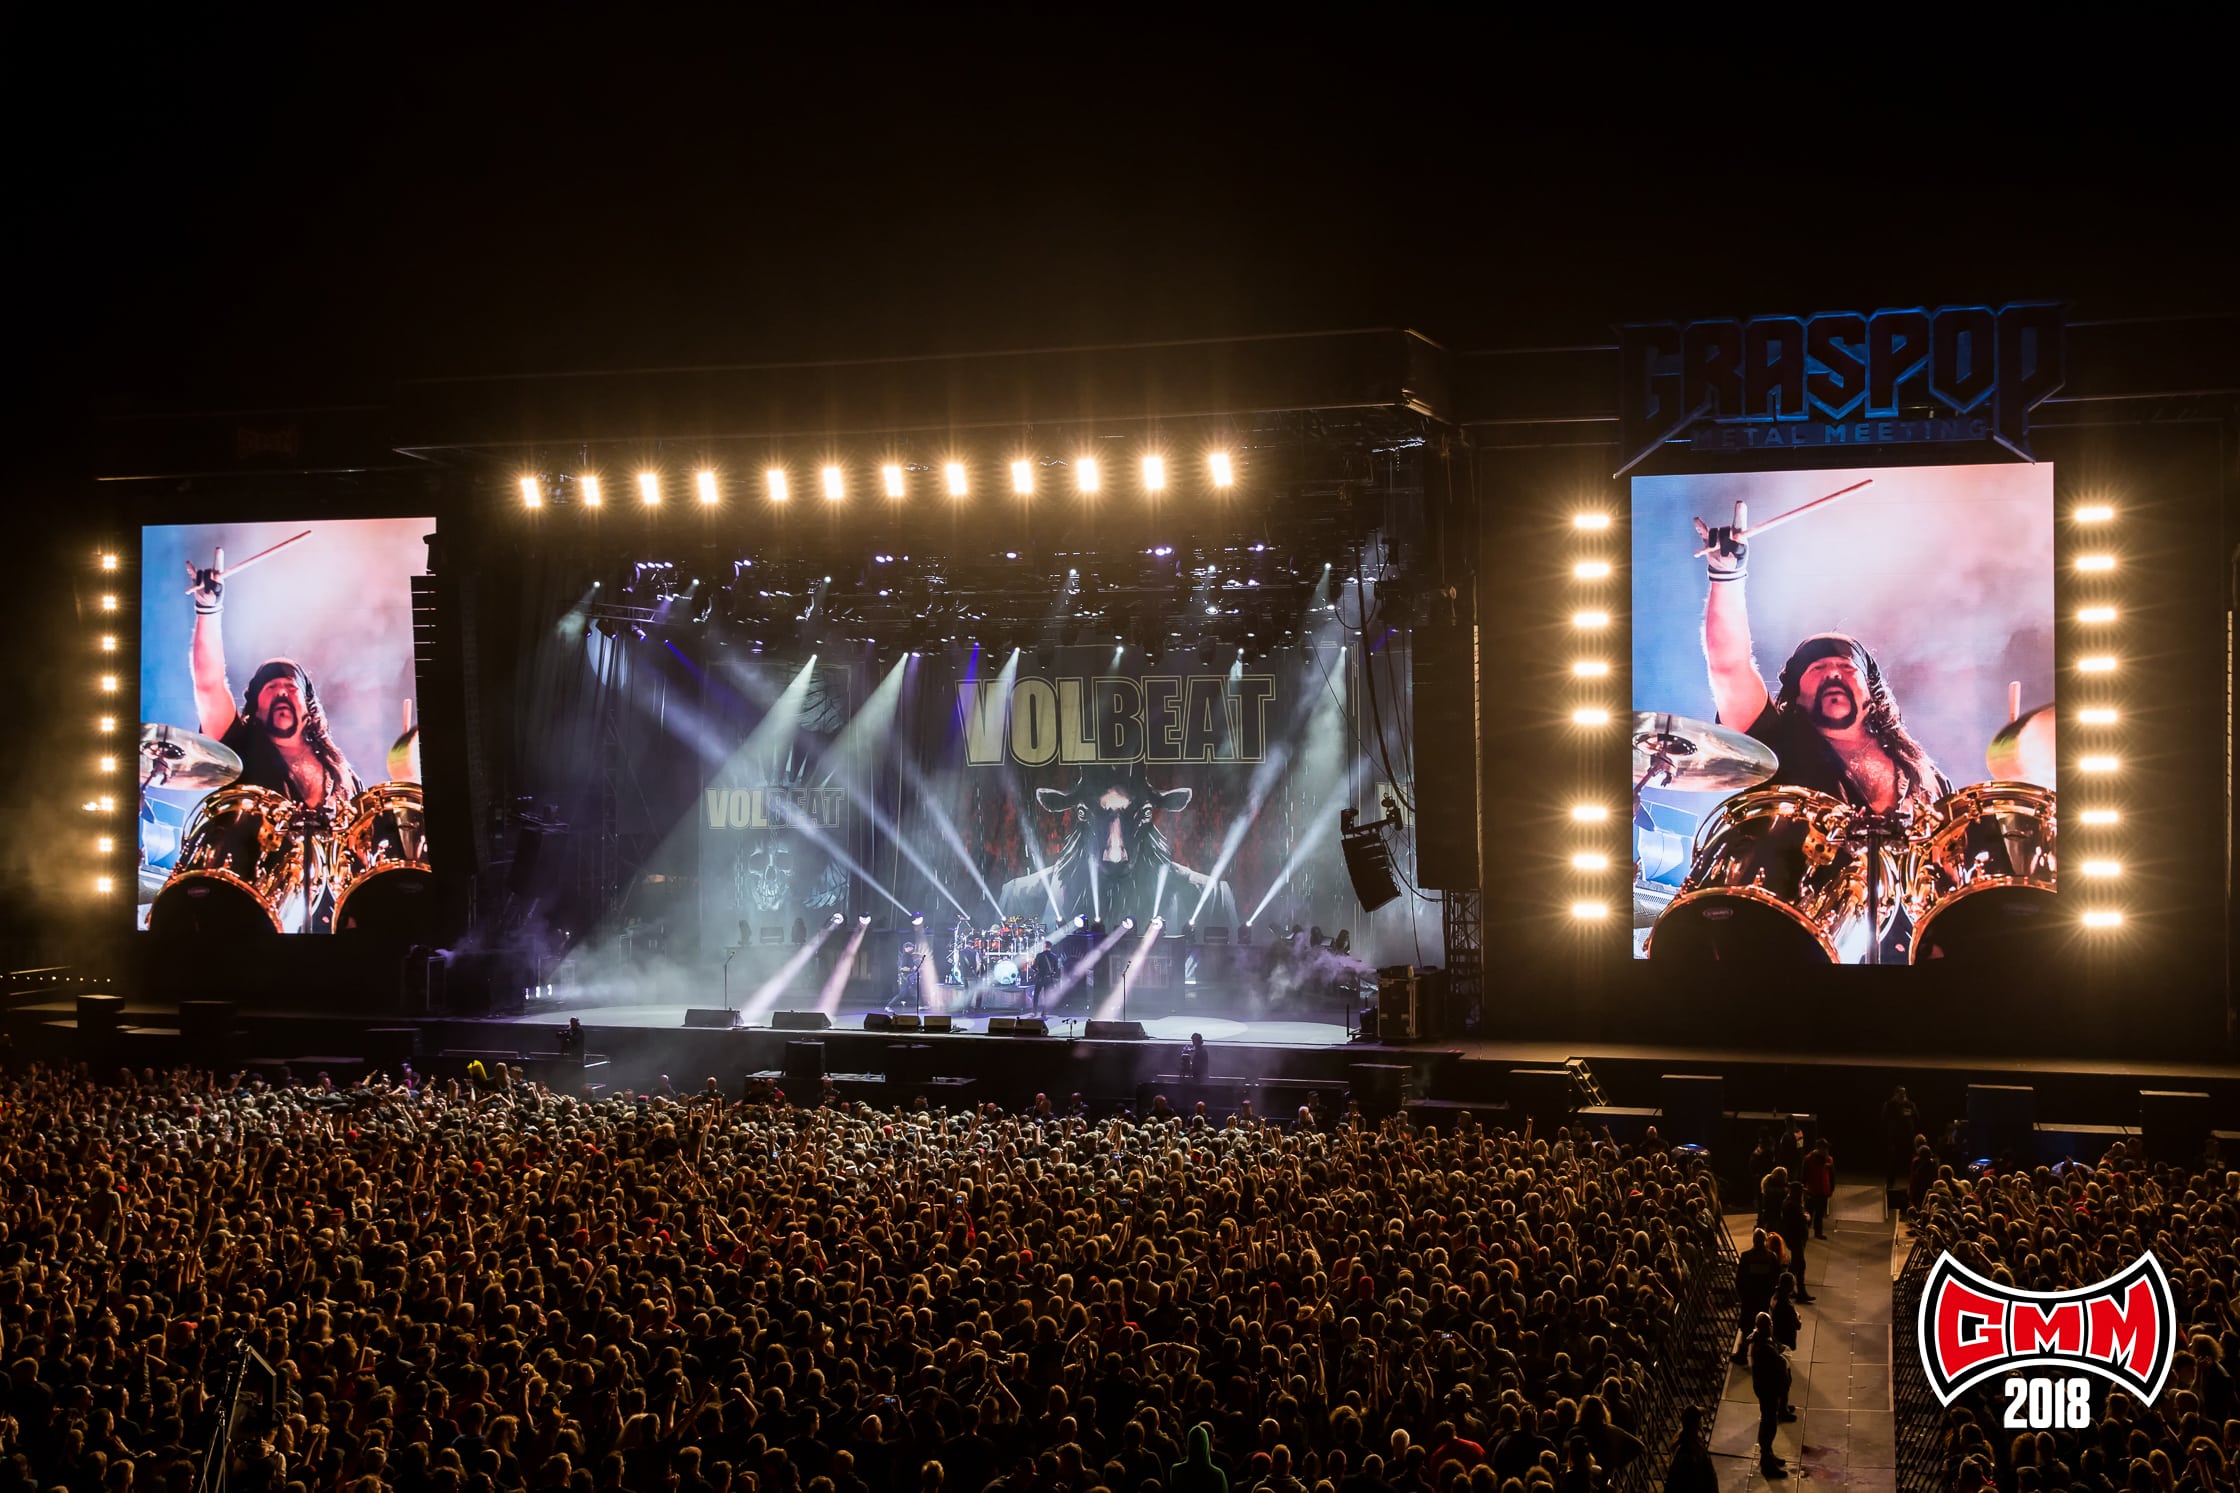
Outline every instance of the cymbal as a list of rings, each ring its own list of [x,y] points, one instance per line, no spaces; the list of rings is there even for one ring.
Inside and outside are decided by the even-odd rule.
[[[1633,775],[1642,786],[1690,791],[1733,791],[1765,782],[1775,775],[1778,759],[1770,748],[1750,736],[1712,723],[1666,713],[1635,712],[1633,727]]]
[[[217,789],[230,785],[240,777],[243,763],[235,752],[218,741],[189,730],[158,723],[142,723],[139,742],[140,774],[150,787],[189,790]]]
[[[1995,735],[1986,752],[1986,767],[1994,779],[2026,782],[2049,788],[2056,787],[2056,719],[2054,705],[2047,704],[2025,713],[2012,720]]]

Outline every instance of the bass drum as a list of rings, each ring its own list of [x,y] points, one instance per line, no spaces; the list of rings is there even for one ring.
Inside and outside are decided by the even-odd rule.
[[[2042,953],[2042,934],[2055,923],[2057,801],[2053,790],[2020,781],[1991,781],[1956,790],[1938,805],[1938,817],[1921,853],[1915,900],[1926,910],[1918,916],[1911,955],[1914,963],[1948,959],[2009,961]]]
[[[427,943],[433,934],[434,906],[425,840],[422,789],[418,783],[396,782],[367,786],[352,802],[339,839],[341,887],[333,921],[336,932],[363,932],[409,943]]]
[[[1690,873],[1677,896],[1657,916],[1646,947],[1649,959],[1671,963],[1747,962],[1765,964],[1815,965],[1862,960],[1872,941],[1867,915],[1866,858],[1844,842],[1856,811],[1827,795],[1798,787],[1770,786],[1735,794],[1707,817],[1699,831]],[[1881,888],[1885,929],[1896,913],[1907,885],[1903,849],[1882,849]]]
[[[997,959],[992,966],[991,983],[997,987],[1009,988],[1017,986],[1021,976],[1020,966],[1015,960],[1006,957]]]
[[[158,935],[232,937],[301,931],[305,920],[305,842],[294,833],[295,805],[282,794],[251,786],[234,786],[211,793],[195,810],[181,836],[181,847],[171,873],[151,902],[147,928]]]

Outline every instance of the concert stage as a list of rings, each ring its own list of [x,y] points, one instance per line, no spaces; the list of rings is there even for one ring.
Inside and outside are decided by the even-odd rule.
[[[1355,1036],[1352,1028],[1336,1021],[1286,1020],[1242,1020],[1216,1015],[1168,1014],[1141,1019],[1148,1039],[1183,1044],[1195,1033],[1210,1043],[1284,1047],[1321,1047],[1347,1043]],[[659,1029],[684,1027],[688,1007],[681,1005],[589,1005],[539,1000],[520,1015],[508,1019],[512,1024],[544,1026],[573,1019],[596,1028]],[[1028,1013],[1023,1009],[947,1012],[955,1034],[986,1034],[989,1021]],[[1079,1012],[1059,1012],[1046,1017],[1051,1037],[1080,1037],[1091,1018]],[[860,1027],[865,1015],[886,1010],[883,1005],[851,1005],[832,1015],[836,1026]],[[1135,1020],[1124,1013],[1112,1019]],[[767,1016],[754,1025],[770,1025]]]

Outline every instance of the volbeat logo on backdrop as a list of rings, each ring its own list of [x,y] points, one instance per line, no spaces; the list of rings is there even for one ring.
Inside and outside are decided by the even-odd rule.
[[[822,828],[840,827],[845,809],[845,793],[841,788],[768,785],[754,787],[714,785],[704,791],[708,827],[719,829],[783,828],[804,823]]]
[[[1212,674],[1183,676],[1020,677],[1007,688],[1001,681],[967,681],[957,686],[970,765],[997,765],[1007,760],[1023,765],[1114,763],[1260,762],[1267,751],[1267,712],[1276,688],[1273,676]]]
[[[1917,1309],[1917,1336],[1930,1387],[1944,1405],[1988,1379],[2009,1374],[2006,1425],[2017,1429],[2089,1425],[2089,1385],[2083,1378],[2025,1374],[2029,1370],[2063,1370],[2098,1377],[2152,1404],[2169,1377],[2181,1331],[2174,1295],[2160,1264],[2150,1252],[2123,1271],[2094,1285],[2063,1292],[2027,1291],[2003,1285],[1969,1270],[1946,1251],[1932,1267]]]
[[[1763,450],[1991,440],[2028,459],[2028,414],[2065,383],[2062,309],[2057,304],[2031,302],[2000,307],[1956,306],[1822,314],[1639,324],[1621,329],[1621,422],[1626,471],[1666,442],[1684,442],[1694,450]]]

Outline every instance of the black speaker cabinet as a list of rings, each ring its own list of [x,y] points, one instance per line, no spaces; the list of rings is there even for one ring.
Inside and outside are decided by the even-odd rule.
[[[2031,1086],[1971,1084],[1967,1092],[1967,1115],[1969,1147],[1972,1157],[2013,1160],[2026,1166],[2035,1160],[2035,1091]]]
[[[1722,1117],[1725,1108],[1723,1075],[1665,1074],[1660,1077],[1661,1122],[1659,1126],[1660,1136],[1668,1144],[1689,1144],[1712,1148],[1720,1138]]]
[[[821,1011],[802,1011],[782,1010],[773,1014],[771,1025],[775,1030],[795,1030],[816,1031],[829,1030],[832,1026],[831,1016]]]
[[[2142,1136],[2148,1158],[2153,1162],[2180,1165],[2198,1164],[2203,1158],[2212,1125],[2212,1096],[2203,1092],[2141,1090],[2139,1095]]]
[[[821,1079],[825,1074],[825,1044],[820,1041],[798,1040],[785,1043],[783,1071],[785,1077],[799,1079]]]
[[[730,1010],[717,1008],[686,1008],[684,1024],[687,1028],[732,1028],[738,1026],[738,1013]]]

